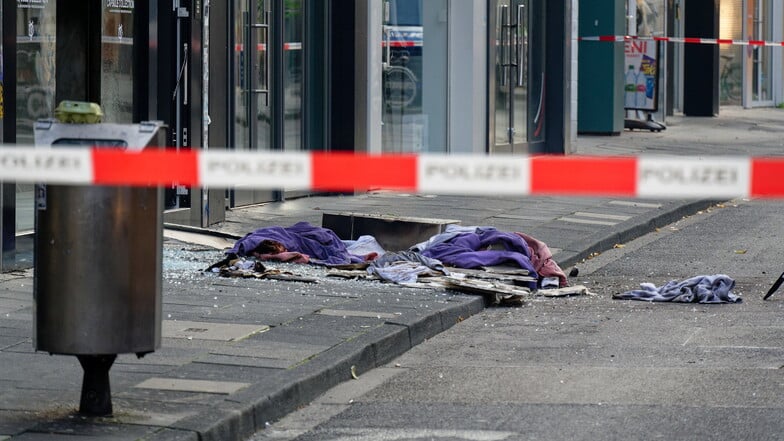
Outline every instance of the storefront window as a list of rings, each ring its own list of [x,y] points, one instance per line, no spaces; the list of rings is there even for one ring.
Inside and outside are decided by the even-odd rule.
[[[4,90],[4,74],[5,70],[3,62],[3,56],[4,50],[2,41],[0,41],[0,140],[5,140],[5,137],[3,135],[3,126],[2,122],[4,119],[5,113]],[[0,0],[0,35],[2,35],[3,28],[2,25],[3,8],[3,4]]]
[[[540,144],[545,141],[545,87],[546,83],[545,66],[545,11],[544,2],[539,0],[497,0],[490,2],[491,20],[491,34],[489,40],[489,49],[492,61],[491,96],[491,153],[525,153],[534,149],[533,144]]]
[[[720,105],[740,105],[742,100],[742,56],[743,46],[735,45],[719,45],[720,56],[719,67],[720,76],[719,85]],[[720,38],[725,39],[741,40],[743,36],[743,0],[721,0],[720,7],[720,21],[719,28]]]
[[[305,50],[304,37],[306,2],[302,0],[244,0],[233,2],[233,51],[230,68],[232,76],[233,102],[230,116],[233,120],[231,148],[236,150],[257,151],[275,150],[296,151],[306,148],[303,144],[303,100],[304,58]],[[230,206],[239,206],[273,201],[279,197],[277,193],[269,190],[254,190],[245,188],[240,184],[229,191]]]
[[[636,0],[636,35],[641,36],[660,36],[665,35],[665,16],[666,6],[664,0]]]
[[[134,0],[105,0],[102,13],[101,68],[101,103],[105,122],[126,123],[133,123],[133,68]]]
[[[384,19],[382,32],[383,60],[382,86],[383,90],[382,138],[383,152],[445,152],[447,143],[448,43],[448,0],[379,0],[384,2]]]
[[[17,144],[33,144],[33,123],[38,119],[54,116],[55,68],[56,2],[52,0],[17,0]]]
[[[284,84],[285,137],[284,142],[285,150],[297,151],[302,149],[302,103],[303,81],[303,47],[304,13],[302,0],[285,0],[284,5],[284,76],[283,80]]]
[[[18,144],[34,145],[33,124],[37,119],[53,117],[55,104],[56,7],[55,0],[17,0],[17,67],[16,138]],[[31,232],[34,226],[33,201],[33,184],[18,184],[16,191],[16,235]]]
[[[752,105],[772,105],[772,84],[773,74],[772,70],[773,48],[765,46],[755,46],[748,51],[751,59],[751,93]],[[772,16],[772,4],[767,0],[748,0],[747,5],[751,13],[752,18],[747,30],[748,40],[769,41],[773,39]]]

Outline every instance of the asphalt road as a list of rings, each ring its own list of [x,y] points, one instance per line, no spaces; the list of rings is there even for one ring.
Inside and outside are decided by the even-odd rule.
[[[662,439],[717,440],[732,439],[755,440],[781,439],[784,428],[784,289],[766,302],[761,297],[784,269],[784,223],[782,202],[733,201],[692,216],[578,265],[581,274],[570,282],[589,286],[596,296],[538,299],[521,308],[486,310],[411,350],[389,364],[329,391],[315,402],[258,433],[253,441],[290,439],[303,440],[641,440]],[[661,285],[670,280],[710,274],[727,274],[737,282],[733,292],[744,297],[741,304],[703,305],[612,300],[612,294],[635,288],[643,281]]]

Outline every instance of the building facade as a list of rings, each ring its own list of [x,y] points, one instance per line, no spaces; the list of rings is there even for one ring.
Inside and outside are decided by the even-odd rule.
[[[577,2],[573,8],[577,13],[579,25],[575,32],[582,38],[578,46],[578,69],[574,76],[578,78],[577,123],[580,133],[620,134],[626,127],[652,127],[641,122],[652,120],[666,124],[666,117],[678,113],[690,116],[711,116],[719,114],[721,106],[762,107],[780,106],[784,101],[784,77],[782,70],[784,55],[781,44],[784,39],[784,3],[768,0],[594,0]],[[596,41],[595,37],[609,35],[642,37],[624,42]],[[683,38],[715,39],[715,43],[684,43]]]
[[[32,122],[53,116],[56,105],[63,100],[83,100],[101,103],[108,122],[127,123],[161,119],[168,127],[169,147],[180,149],[219,149],[253,151],[351,151],[377,153],[567,153],[574,135],[573,84],[575,49],[571,35],[574,18],[571,1],[519,0],[93,0],[2,0],[3,143],[32,145]],[[204,227],[223,221],[227,209],[306,195],[285,188],[262,192],[237,182],[233,188],[205,189],[175,185],[165,190],[166,221]],[[2,183],[3,269],[30,265],[34,214],[34,186]]]
[[[716,11],[715,17],[697,17],[699,21],[712,20],[716,22],[718,32],[713,38],[741,41],[761,41],[779,43],[784,39],[784,3],[770,0],[628,0],[627,10],[634,19],[627,29],[627,34],[646,36],[693,37],[712,37],[687,32],[687,23],[690,18],[686,13],[690,2],[700,9],[711,7]],[[747,107],[776,106],[784,102],[784,77],[781,73],[784,53],[779,45],[760,45],[718,44],[718,66],[711,72],[716,75],[718,103],[722,106],[730,105]],[[662,49],[663,63],[659,79],[662,85],[662,99],[665,104],[657,115],[660,119],[684,109],[684,98],[688,93],[685,83],[686,47],[681,43],[666,43]]]

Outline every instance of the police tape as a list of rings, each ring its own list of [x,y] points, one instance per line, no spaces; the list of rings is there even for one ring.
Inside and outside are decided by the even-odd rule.
[[[605,35],[603,36],[586,36],[577,38],[578,41],[618,42],[637,41],[658,41],[685,44],[729,45],[768,47],[784,47],[784,42],[780,41],[748,40],[741,40],[714,38],[686,37],[645,36],[611,35]]]
[[[356,191],[378,189],[429,194],[522,196],[551,195],[596,197],[604,196],[648,198],[784,198],[784,157],[614,156],[495,155],[373,154],[342,152],[256,152],[149,149],[137,152],[105,148],[58,148],[0,147],[0,180],[6,182],[70,185],[157,186],[183,185],[193,187],[303,190],[320,191]]]

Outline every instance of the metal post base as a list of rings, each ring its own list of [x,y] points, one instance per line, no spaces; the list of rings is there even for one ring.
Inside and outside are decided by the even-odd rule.
[[[79,413],[86,416],[111,416],[113,412],[111,398],[109,375],[109,371],[117,356],[115,353],[110,355],[76,355],[84,371]]]

